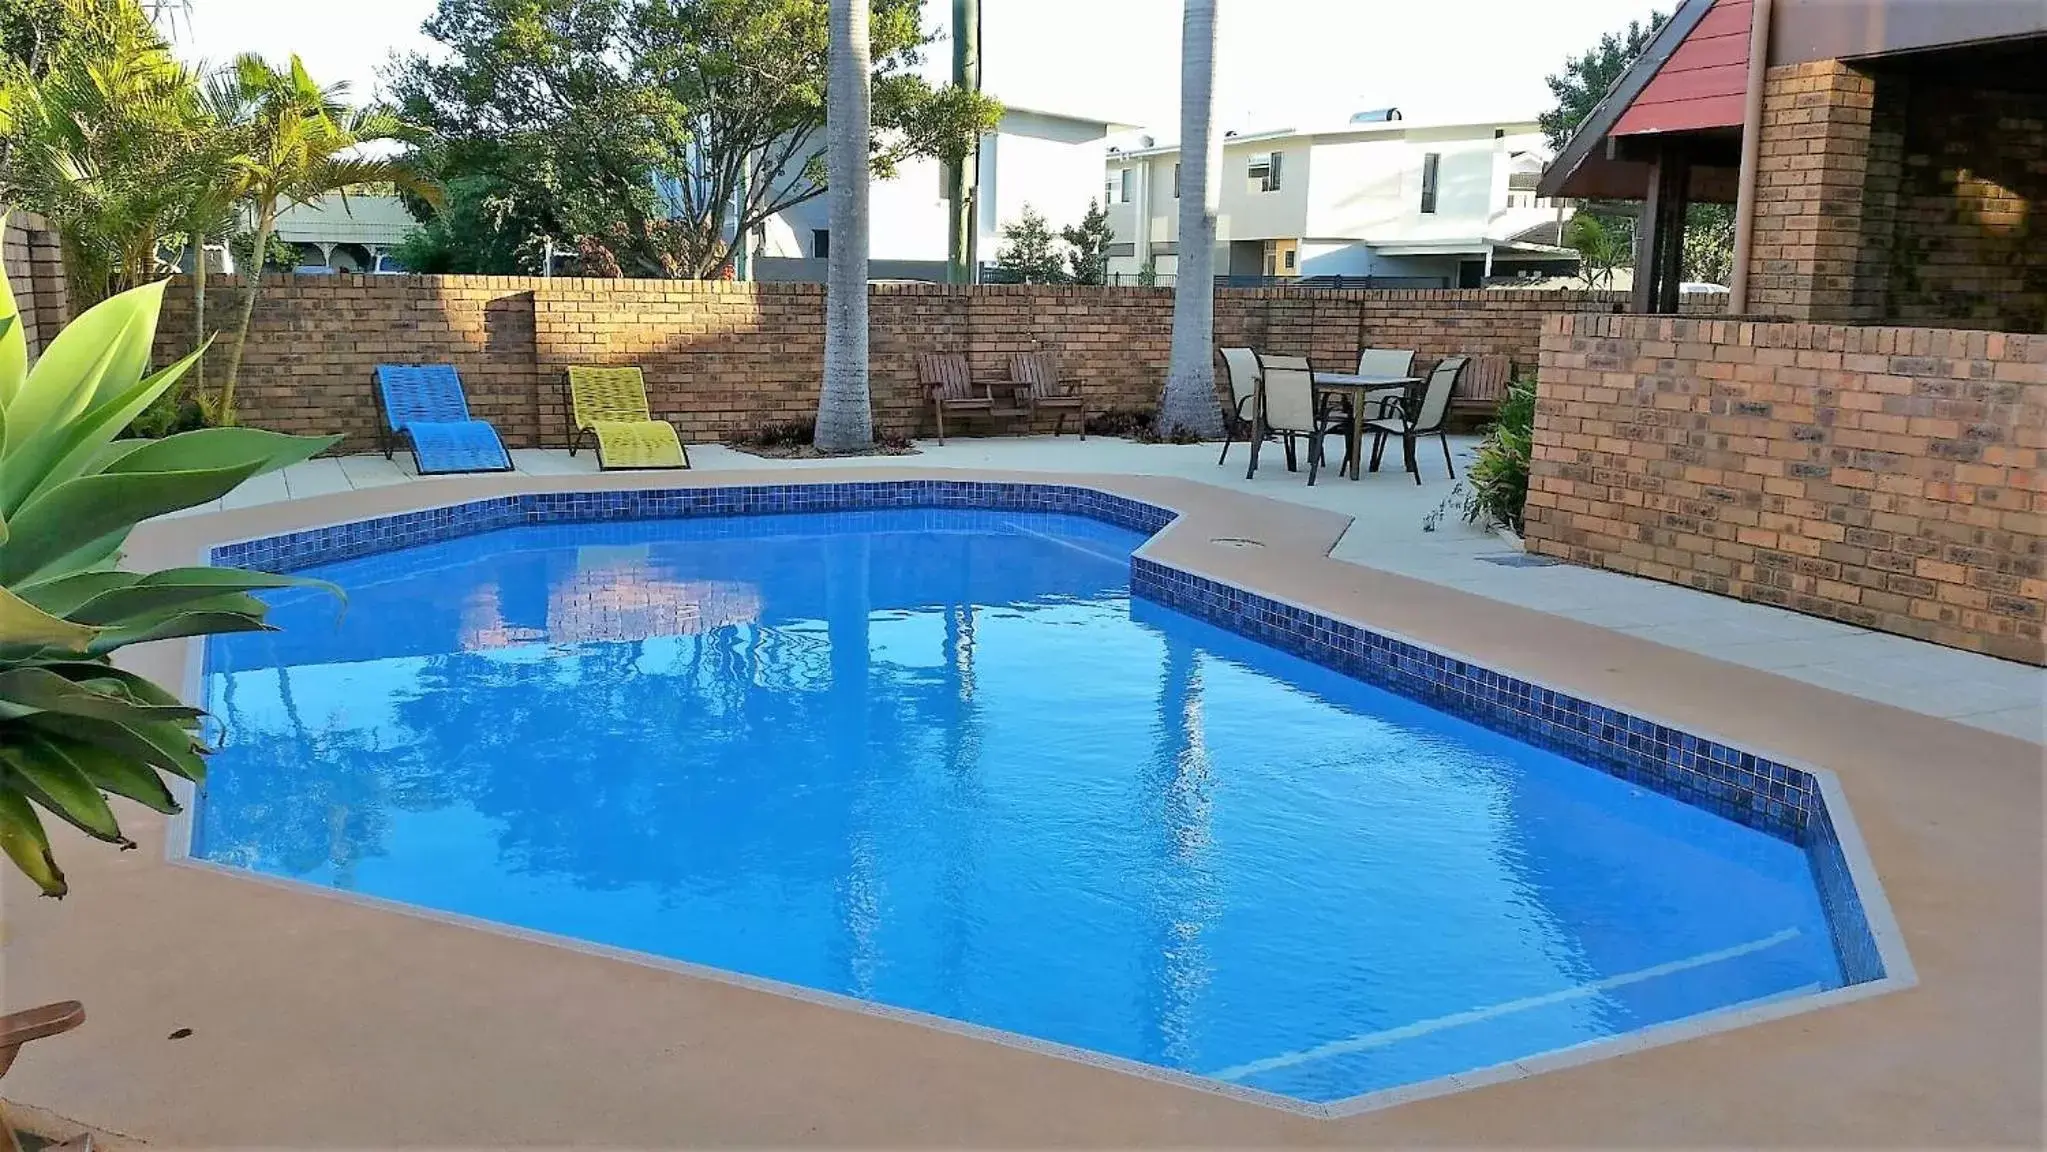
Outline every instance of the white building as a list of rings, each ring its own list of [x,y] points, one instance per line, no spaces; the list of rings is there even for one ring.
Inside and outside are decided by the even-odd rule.
[[[328,194],[306,204],[288,204],[278,211],[275,236],[298,249],[298,267],[303,271],[380,272],[399,270],[389,253],[421,227],[397,196]]]
[[[1041,213],[1054,231],[1078,222],[1092,201],[1102,196],[1101,174],[1108,154],[1107,139],[1127,126],[1104,120],[1008,106],[995,130],[980,141],[980,195],[976,217],[980,261],[991,264],[1001,243],[1000,229],[1016,220],[1026,205]],[[876,279],[946,279],[949,210],[942,164],[935,160],[919,159],[901,164],[894,178],[873,182],[870,188],[870,274]],[[820,196],[769,218],[754,239],[753,276],[763,280],[822,280],[830,242],[827,197]]]
[[[1403,119],[1391,109],[1366,114],[1326,131],[1287,130],[1228,136],[1221,164],[1216,273],[1238,277],[1369,277],[1389,279],[1393,286],[1474,287],[1499,277],[1574,270],[1577,254],[1558,245],[1570,208],[1535,198],[1532,190],[1546,157],[1537,123],[1530,121],[1427,125]],[[1107,163],[1110,221],[1116,235],[1109,270],[1120,282],[1136,280],[1148,261],[1162,283],[1169,283],[1177,262],[1179,149],[1169,146],[1112,151]]]

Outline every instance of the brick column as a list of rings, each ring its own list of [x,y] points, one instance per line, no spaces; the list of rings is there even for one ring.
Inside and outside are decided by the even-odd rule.
[[[1870,77],[1840,61],[1826,60],[1769,69],[1766,77],[1758,165],[1750,299],[1752,311],[1810,321],[1859,319],[1856,277],[1864,246],[1864,192],[1868,177],[1875,84]]]

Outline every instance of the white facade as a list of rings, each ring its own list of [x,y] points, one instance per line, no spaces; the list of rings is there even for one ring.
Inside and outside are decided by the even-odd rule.
[[[1027,205],[1044,216],[1054,232],[1079,222],[1092,200],[1100,199],[1108,136],[1122,127],[1114,123],[1013,107],[1005,110],[996,132],[983,136],[980,146],[980,197],[976,217],[980,260],[991,264],[1001,243],[1000,228],[1015,221]],[[948,205],[942,165],[934,160],[915,160],[900,165],[894,178],[872,182],[870,189],[870,254],[878,278],[896,275],[942,279],[948,252]],[[828,203],[822,195],[776,215],[764,224],[753,247],[765,275],[804,274],[806,268],[775,265],[786,258],[819,259],[819,240],[828,246]]]
[[[1217,274],[1288,277],[1365,276],[1428,279],[1450,286],[1574,258],[1574,254],[1554,246],[1555,228],[1570,213],[1517,187],[1539,172],[1545,156],[1537,124],[1527,121],[1431,126],[1395,119],[1316,132],[1288,131],[1236,136],[1225,141],[1220,177]],[[1177,148],[1161,147],[1111,153],[1106,180],[1111,191],[1132,190],[1109,208],[1116,239],[1109,271],[1120,278],[1134,278],[1150,259],[1158,275],[1170,275],[1175,258]],[[1552,226],[1544,244],[1516,238],[1547,223]]]

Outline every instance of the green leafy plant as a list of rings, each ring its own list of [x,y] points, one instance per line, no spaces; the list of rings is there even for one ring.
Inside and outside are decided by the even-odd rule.
[[[137,522],[216,499],[251,477],[303,460],[336,442],[243,428],[210,428],[149,440],[115,438],[177,383],[201,352],[146,374],[164,283],[157,282],[119,294],[89,309],[55,338],[31,370],[11,289],[0,275],[0,850],[48,896],[68,890],[38,810],[74,825],[93,838],[128,847],[107,796],[122,796],[165,814],[178,810],[165,776],[200,781],[207,749],[197,735],[202,713],[147,679],[112,665],[111,654],[128,645],[159,639],[264,629],[265,606],[251,591],[305,583],[297,578],[226,568],[198,567],[139,573],[119,569],[120,549]]]
[[[1044,216],[1026,203],[1017,219],[1001,228],[1003,243],[997,254],[995,266],[1010,283],[1060,283],[1066,279],[1064,258],[1059,248],[1059,239],[1051,230]]]
[[[1528,488],[1536,398],[1536,380],[1526,379],[1511,383],[1500,404],[1494,423],[1488,429],[1466,476],[1472,490],[1464,507],[1467,522],[1488,518],[1520,534]]]
[[[1105,207],[1093,199],[1079,224],[1063,228],[1060,234],[1070,249],[1067,255],[1071,281],[1078,284],[1097,285],[1106,284],[1109,249],[1114,240],[1114,233],[1109,223]]]

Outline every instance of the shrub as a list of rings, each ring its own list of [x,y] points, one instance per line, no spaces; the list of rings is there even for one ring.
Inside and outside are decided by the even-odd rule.
[[[1521,533],[1528,486],[1536,396],[1536,381],[1528,379],[1511,383],[1466,475],[1472,489],[1465,505],[1466,520],[1475,522],[1485,517]]]

